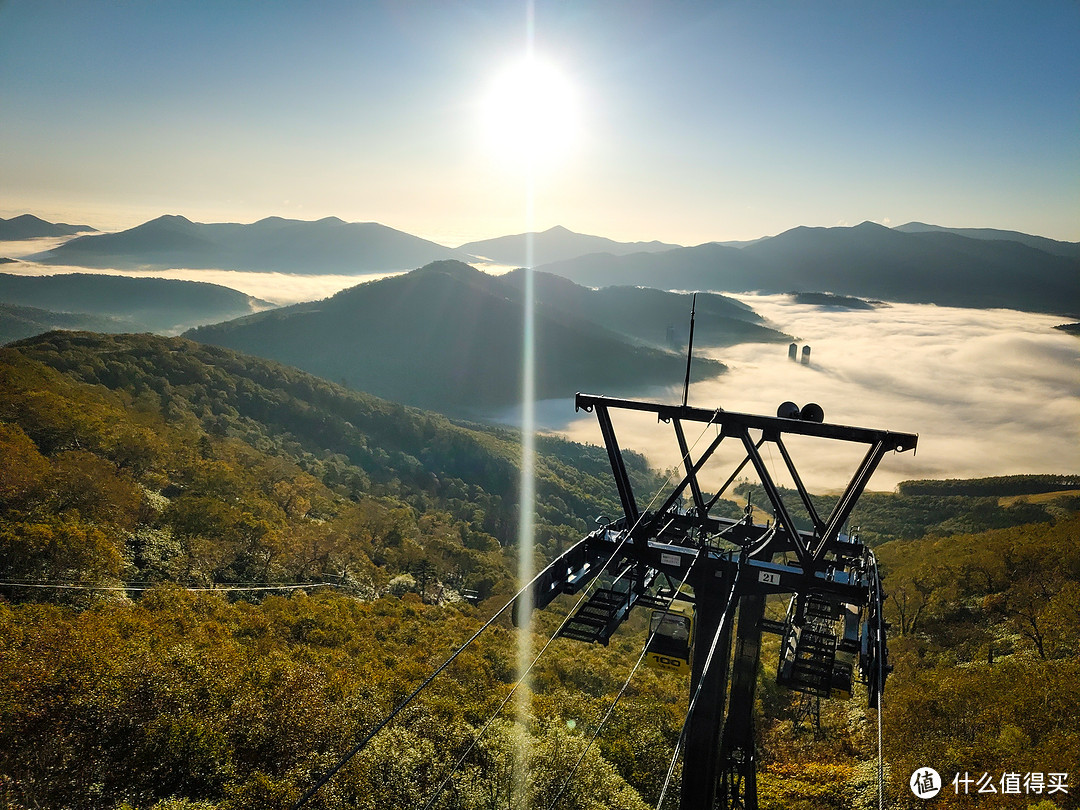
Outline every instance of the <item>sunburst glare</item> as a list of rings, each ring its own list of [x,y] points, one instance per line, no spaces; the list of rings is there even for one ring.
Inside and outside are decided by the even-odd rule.
[[[483,146],[489,155],[512,168],[521,170],[547,168],[570,153],[578,141],[580,130],[579,94],[571,80],[554,65],[531,53],[518,62],[507,67],[492,80],[483,99],[481,122]]]

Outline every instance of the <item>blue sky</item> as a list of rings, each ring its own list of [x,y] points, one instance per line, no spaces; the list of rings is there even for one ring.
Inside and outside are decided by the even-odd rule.
[[[526,5],[518,2],[229,2],[0,0],[0,216],[24,212],[108,228],[130,226],[165,212],[202,221],[251,221],[269,215],[375,221],[449,244],[555,225],[623,240],[661,240],[686,244],[764,236],[799,225],[830,226],[872,220],[894,225],[915,220],[950,226],[1007,228],[1073,241],[1080,240],[1080,8],[1075,0],[1011,2],[552,2],[536,1],[532,28],[535,53],[565,78],[573,103],[565,118],[571,145],[535,172],[531,221],[523,169],[495,159],[482,127],[484,102],[493,81],[527,48]]]

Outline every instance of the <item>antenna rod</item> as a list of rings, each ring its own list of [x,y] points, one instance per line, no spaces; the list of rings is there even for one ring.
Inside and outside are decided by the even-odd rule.
[[[690,321],[689,337],[685,377],[684,384],[684,392],[682,404],[684,407],[687,405],[692,355],[694,330],[696,303],[696,293],[693,293]]]

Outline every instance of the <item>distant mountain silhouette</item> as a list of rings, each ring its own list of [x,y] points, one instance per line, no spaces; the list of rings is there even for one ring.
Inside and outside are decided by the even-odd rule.
[[[516,281],[488,275],[458,261],[440,261],[403,275],[355,286],[323,301],[300,304],[213,326],[205,326],[186,333],[192,339],[276,360],[384,398],[458,415],[483,416],[520,400],[523,304]],[[574,313],[538,302],[535,318],[536,392],[540,399],[568,397],[583,389],[627,394],[656,385],[677,385],[682,379],[683,355],[639,345]],[[723,371],[722,364],[701,359],[694,367],[698,373],[713,376]]]
[[[692,301],[689,293],[680,294],[635,286],[618,286],[595,289],[581,286],[559,276],[544,272],[534,272],[535,300],[558,315],[589,321],[647,345],[684,351],[688,337],[688,327]],[[748,342],[787,342],[791,337],[764,325],[764,319],[745,304],[718,294],[707,293],[696,296],[695,346],[716,347]],[[526,270],[517,270],[500,277],[500,281],[521,290]]]
[[[458,251],[480,259],[486,259],[495,263],[517,267],[535,266],[601,252],[616,255],[644,252],[648,253],[669,250],[680,246],[655,241],[624,243],[601,237],[575,233],[561,226],[556,226],[545,231],[528,234],[519,234],[472,242],[459,246]],[[531,235],[533,243],[531,263],[528,255],[527,240]]]
[[[59,313],[37,308],[0,303],[0,344],[34,336],[58,329],[73,331],[87,331],[111,333],[142,331],[140,325],[132,321],[113,317],[80,313]]]
[[[945,232],[970,238],[997,241],[1015,241],[1050,254],[1080,259],[1080,243],[1059,241],[1015,231],[984,228],[950,228],[917,222],[912,222],[893,228],[906,233]]]
[[[182,216],[165,215],[123,232],[76,238],[37,259],[49,263],[88,267],[221,269],[312,274],[332,273],[349,274],[406,270],[438,259],[464,257],[454,250],[376,223],[347,223],[333,216],[313,222],[270,217],[251,224],[220,223],[208,224],[195,223]]]
[[[0,241],[13,241],[43,237],[60,237],[74,235],[80,233],[96,231],[96,229],[86,225],[72,225],[61,223],[51,223],[30,214],[25,214],[8,219],[0,218]]]
[[[658,253],[623,256],[588,256],[539,268],[588,285],[642,284],[665,289],[769,292],[814,291],[903,302],[989,308],[1001,307],[1069,315],[1080,313],[1080,260],[1049,253],[1014,240],[976,239],[945,231],[905,232],[867,222],[851,228],[796,228],[740,249],[710,244]]]
[[[695,290],[740,291],[754,288],[747,283],[759,270],[759,265],[746,254],[747,248],[730,247],[716,243],[707,243],[700,246],[680,248],[654,253],[637,253],[619,256],[608,253],[595,253],[567,260],[542,265],[537,269],[565,277],[577,283],[597,287],[631,285],[647,286],[667,290]]]
[[[122,331],[147,331],[173,333],[197,324],[210,323],[251,313],[270,304],[227,287],[214,284],[170,279],[142,278],[92,274],[63,274],[48,276],[26,276],[0,273],[0,302],[62,313],[104,317],[116,321],[102,321],[103,327],[71,327],[113,332]],[[108,323],[114,323],[117,328],[108,328]]]

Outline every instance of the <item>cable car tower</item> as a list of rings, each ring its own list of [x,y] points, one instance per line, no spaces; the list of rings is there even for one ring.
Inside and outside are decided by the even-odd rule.
[[[530,585],[532,604],[539,610],[561,595],[597,586],[563,626],[561,636],[605,644],[635,606],[653,610],[648,656],[652,664],[690,672],[690,706],[683,732],[684,756],[680,807],[684,810],[757,808],[753,707],[763,631],[782,635],[777,681],[794,690],[820,697],[850,697],[856,661],[874,709],[890,667],[886,653],[881,581],[871,551],[842,531],[876,467],[888,452],[915,450],[917,435],[826,423],[820,406],[783,403],[774,417],[687,406],[656,403],[578,393],[575,408],[596,414],[606,447],[623,514],[599,527],[540,572]],[[625,465],[610,415],[620,411],[648,412],[671,426],[682,460],[681,478],[668,484],[659,507],[641,509]],[[866,445],[865,455],[829,515],[818,513],[784,443],[791,435]],[[749,508],[740,519],[712,514],[720,497],[749,464],[772,506],[773,520],[757,525]],[[723,442],[735,443],[744,457],[718,492],[707,500],[700,478]],[[799,529],[792,512],[794,495],[778,487],[760,451],[767,445],[775,446],[793,481],[810,528]],[[715,436],[695,457],[684,430],[690,422],[715,427]],[[790,605],[784,622],[770,621],[763,614],[769,594],[790,594]],[[528,619],[515,613],[516,623]]]
[[[682,405],[576,394],[575,408],[597,414],[623,514],[601,525],[542,570],[312,785],[293,806],[299,810],[490,626],[512,607],[515,625],[528,620],[527,607],[543,609],[560,595],[584,592],[556,635],[604,645],[636,606],[653,610],[643,656],[654,666],[690,674],[690,698],[686,718],[667,776],[670,780],[680,748],[684,749],[680,810],[757,810],[753,707],[763,631],[782,636],[776,679],[781,684],[812,697],[851,697],[856,662],[872,708],[877,708],[889,670],[881,579],[873,553],[843,529],[874,471],[887,453],[916,450],[917,435],[826,423],[820,405],[782,402],[775,417],[699,408],[687,405],[694,327],[693,306]],[[683,469],[678,481],[674,472],[645,509],[639,506],[610,415],[619,411],[647,413],[672,426]],[[784,442],[792,436],[865,445],[865,454],[828,515],[819,514]],[[772,507],[773,520],[754,524],[751,506],[738,518],[713,513],[719,499],[749,464]],[[707,499],[701,484],[703,470],[717,460],[716,451],[727,440],[743,457],[716,493]],[[796,486],[794,492],[778,487],[760,450],[776,448]],[[423,807],[430,809],[515,689],[515,685]],[[771,594],[791,595],[784,622],[765,619],[765,600]],[[705,425],[692,447],[683,426],[691,422]],[[790,504],[797,494],[806,521],[799,528]],[[716,435],[695,457],[694,452],[711,427]],[[879,724],[879,787],[882,791],[881,729]]]

